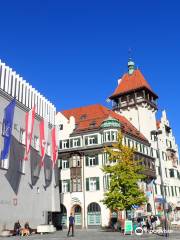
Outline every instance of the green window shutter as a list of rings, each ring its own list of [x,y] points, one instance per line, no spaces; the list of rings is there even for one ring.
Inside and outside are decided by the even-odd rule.
[[[88,156],[84,157],[86,158],[86,166],[89,166],[89,157]]]
[[[100,190],[99,177],[96,177],[96,190]]]
[[[99,136],[95,135],[95,144],[99,143],[98,142],[98,137]]]
[[[69,168],[69,160],[67,160],[67,168]]]
[[[73,145],[73,139],[70,139],[70,146],[72,149]]]
[[[68,184],[68,192],[70,192],[70,180],[67,180]]]
[[[62,149],[62,140],[60,140],[59,144],[59,148]]]
[[[69,148],[69,140],[67,140],[67,148]]]
[[[86,191],[89,191],[89,178],[86,178]]]
[[[95,165],[99,165],[98,153],[95,157]]]
[[[85,145],[88,145],[88,138],[86,136],[85,141]]]

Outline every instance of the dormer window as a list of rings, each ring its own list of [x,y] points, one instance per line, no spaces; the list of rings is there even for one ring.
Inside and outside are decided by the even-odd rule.
[[[88,125],[91,127],[95,127],[96,123],[96,121],[94,120]]]
[[[86,119],[87,118],[87,114],[84,114],[80,116],[80,120],[82,121]]]
[[[96,135],[93,135],[85,137],[85,145],[93,145],[98,144],[98,136]]]

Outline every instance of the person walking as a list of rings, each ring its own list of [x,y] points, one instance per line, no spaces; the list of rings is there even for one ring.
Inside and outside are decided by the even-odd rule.
[[[70,231],[72,231],[72,238],[74,235],[74,227],[75,219],[73,215],[72,216],[72,212],[69,217],[69,227],[67,236],[69,236]]]

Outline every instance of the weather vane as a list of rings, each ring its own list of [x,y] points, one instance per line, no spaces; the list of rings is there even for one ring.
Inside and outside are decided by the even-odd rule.
[[[132,59],[132,48],[129,47],[128,52],[128,58],[131,59]]]

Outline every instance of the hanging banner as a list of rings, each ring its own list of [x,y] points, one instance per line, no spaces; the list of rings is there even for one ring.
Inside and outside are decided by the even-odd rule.
[[[9,151],[11,142],[12,127],[13,125],[14,111],[16,103],[16,101],[14,98],[5,109],[4,111],[4,115],[2,129],[2,135],[4,139],[4,147],[2,151],[1,150],[1,155],[0,159],[3,160],[7,158],[8,156]]]
[[[58,154],[58,149],[56,139],[56,129],[54,126],[51,131],[51,139],[52,137],[51,142],[52,142],[51,145],[52,153],[51,151],[52,157],[51,155],[52,159],[52,164],[54,168],[55,165],[57,160]]]
[[[30,111],[26,113],[26,122],[25,126],[26,125],[25,129],[26,133],[26,149],[25,153],[24,160],[28,160],[28,157],[30,149],[32,138],[33,130],[34,126],[35,114],[35,107],[33,107]]]
[[[41,160],[40,165],[43,166],[44,164],[44,158],[46,153],[48,138],[48,123],[47,119],[43,120],[45,119],[42,119],[39,125],[40,133],[40,140],[41,156]]]

